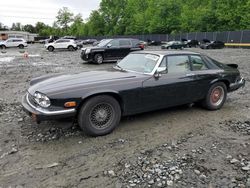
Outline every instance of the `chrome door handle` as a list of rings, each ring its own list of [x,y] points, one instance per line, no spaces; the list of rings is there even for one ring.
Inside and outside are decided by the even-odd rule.
[[[193,73],[187,73],[186,76],[195,76],[195,74]]]

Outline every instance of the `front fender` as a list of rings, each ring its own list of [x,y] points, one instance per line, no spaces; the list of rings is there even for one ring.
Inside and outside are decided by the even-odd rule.
[[[85,100],[85,99],[95,95],[106,94],[114,94],[118,95],[120,93],[114,90],[109,90],[103,89],[101,90],[93,91],[85,93],[81,98],[83,99],[81,100]]]

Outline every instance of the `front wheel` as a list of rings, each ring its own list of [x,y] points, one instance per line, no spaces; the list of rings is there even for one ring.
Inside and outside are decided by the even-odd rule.
[[[227,95],[227,90],[226,85],[222,82],[216,82],[218,83],[214,83],[210,88],[207,94],[205,99],[204,99],[202,103],[203,107],[204,107],[209,110],[216,110],[220,109],[223,105],[226,99]]]
[[[19,47],[19,49],[23,49],[24,47],[25,46],[21,44],[17,47]]]
[[[115,127],[119,124],[121,116],[121,111],[120,106],[116,99],[110,96],[106,95],[100,95],[89,99],[88,101],[84,103],[80,110],[78,117],[78,122],[81,129],[85,131],[88,135],[93,136],[100,136],[105,135],[113,131]]]
[[[102,64],[103,62],[103,56],[100,54],[96,54],[94,57],[94,62],[98,64]]]
[[[54,47],[53,46],[49,46],[48,49],[48,51],[52,52],[53,50],[54,52]]]

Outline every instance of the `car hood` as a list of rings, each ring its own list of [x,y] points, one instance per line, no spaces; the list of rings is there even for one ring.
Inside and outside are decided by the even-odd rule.
[[[85,47],[80,50],[85,51],[86,49],[93,50],[100,50],[105,49],[105,47],[93,46],[89,47]]]
[[[58,75],[42,77],[34,78],[36,79],[31,80],[31,86],[28,91],[32,96],[36,91],[49,95],[53,95],[55,93],[61,93],[65,91],[70,91],[79,90],[79,88],[85,89],[91,88],[95,88],[100,86],[112,84],[115,82],[122,83],[128,81],[135,81],[136,79],[141,80],[146,79],[144,78],[149,76],[147,75],[139,74],[135,73],[125,72],[111,70],[109,71],[94,71],[78,73],[65,75],[62,74]]]

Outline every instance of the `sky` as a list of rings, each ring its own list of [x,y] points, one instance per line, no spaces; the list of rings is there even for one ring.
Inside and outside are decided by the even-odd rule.
[[[55,18],[60,8],[64,7],[68,7],[75,15],[79,13],[82,15],[83,19],[87,19],[89,16],[92,10],[96,10],[99,8],[99,4],[102,0],[3,0],[0,4],[0,23],[11,27],[12,23],[20,22],[23,25],[30,24],[35,25],[38,21],[42,22],[46,24],[52,25],[56,18]]]

